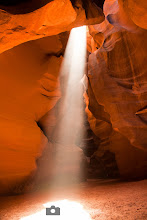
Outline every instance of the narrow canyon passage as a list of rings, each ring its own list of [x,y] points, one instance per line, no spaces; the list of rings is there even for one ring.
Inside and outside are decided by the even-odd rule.
[[[50,219],[73,220],[77,219],[82,220],[127,220],[147,220],[147,180],[144,180],[136,182],[122,182],[118,180],[112,179],[107,180],[101,179],[95,179],[82,183],[73,186],[65,187],[58,187],[51,190],[49,189],[43,189],[39,192],[17,196],[0,197],[0,212],[1,220],[39,220]],[[60,216],[46,216],[46,208],[52,205],[60,207]]]
[[[1,0],[0,5],[0,220],[34,220],[38,219],[85,220],[147,220],[147,215],[147,70],[147,5],[144,0],[23,0],[19,1]]]

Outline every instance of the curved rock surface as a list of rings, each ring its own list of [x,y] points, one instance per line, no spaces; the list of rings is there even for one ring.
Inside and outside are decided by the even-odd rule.
[[[0,5],[0,53],[20,44],[28,41],[37,39],[53,35],[56,35],[62,32],[69,31],[74,27],[89,24],[100,23],[105,19],[101,10],[93,9],[92,5],[90,5],[88,10],[92,13],[90,15],[86,20],[85,11],[81,4],[76,4],[75,10],[72,5],[70,0],[52,0],[47,2],[44,6],[33,11],[29,11],[28,13],[24,12],[25,9],[29,9],[30,5],[29,2],[24,3],[17,6],[4,6]]]
[[[90,33],[93,38],[89,36],[88,47],[91,54],[89,57],[88,68],[89,88],[88,92],[89,98],[89,102],[88,107],[91,112],[88,111],[89,119],[93,132],[102,140],[101,147],[104,139],[107,143],[97,151],[101,149],[105,150],[105,145],[111,151],[115,153],[116,158],[119,169],[122,176],[131,177],[143,177],[147,172],[147,136],[147,120],[146,116],[147,96],[146,71],[147,67],[145,58],[147,49],[147,44],[142,42],[146,39],[146,31],[138,27],[131,21],[129,23],[129,17],[121,16],[125,13],[117,1],[105,1],[104,8],[106,19],[102,24],[91,26],[89,27]]]
[[[41,155],[44,148],[48,143],[47,139],[38,126],[37,123],[41,117],[47,113],[51,109],[52,109],[60,97],[60,93],[58,77],[62,58],[54,56],[46,56],[46,52],[51,53],[49,52],[55,53],[61,50],[62,45],[58,37],[55,36],[42,39],[41,41],[37,41],[29,42],[19,46],[12,50],[6,51],[0,55],[1,88],[0,97],[1,102],[0,117],[0,126],[1,130],[0,135],[1,142],[0,147],[0,180],[1,190],[4,191],[4,186],[7,187],[13,186],[13,183],[19,183],[32,173],[36,168],[36,159]],[[44,50],[44,43],[48,45]],[[56,45],[52,49],[52,44]]]
[[[88,157],[92,156],[90,160],[93,166],[99,173],[99,169],[112,177],[118,174],[118,169],[121,176],[127,178],[145,178],[147,173],[147,88],[146,57],[147,45],[145,41],[147,37],[146,28],[146,3],[143,1],[126,0],[125,2],[121,0],[107,0],[104,2],[103,11],[105,15],[105,19],[100,9],[89,0],[85,1],[80,0],[74,1],[66,0],[62,1],[58,0],[48,0],[42,5],[37,1],[37,8],[27,11],[30,6],[22,8],[26,3],[20,4],[18,8],[14,6],[4,4],[0,6],[0,71],[1,75],[0,96],[1,103],[0,116],[0,193],[9,191],[33,176],[36,171],[36,166],[39,166],[37,175],[38,181],[41,179],[41,173],[46,179],[51,175],[50,170],[46,173],[46,166],[52,165],[52,156],[54,145],[51,141],[56,142],[57,137],[56,126],[61,119],[56,108],[61,104],[57,101],[61,98],[60,84],[59,81],[60,67],[63,59],[62,57],[66,45],[69,32],[59,36],[58,33],[69,31],[74,27],[82,25],[89,25],[89,33],[87,33],[87,48],[89,52],[88,67],[88,89],[84,94],[87,106],[86,111],[91,129],[95,135],[93,140],[90,133],[90,139],[83,140],[92,145],[91,150],[89,148],[85,149],[85,153]],[[80,159],[84,161],[84,157],[81,151],[77,149],[80,153]],[[74,164],[74,169],[81,169]]]

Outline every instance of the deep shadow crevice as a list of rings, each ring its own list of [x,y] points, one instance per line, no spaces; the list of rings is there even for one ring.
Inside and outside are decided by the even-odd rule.
[[[4,10],[11,14],[26,14],[34,11],[44,6],[50,2],[54,1],[52,0],[23,0],[0,0],[0,9]]]

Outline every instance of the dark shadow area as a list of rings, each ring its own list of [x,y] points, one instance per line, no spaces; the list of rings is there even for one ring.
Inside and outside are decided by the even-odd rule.
[[[85,10],[88,9],[88,2],[90,2],[90,1],[96,5],[97,6],[101,8],[102,10],[103,8],[104,0],[82,0],[83,7]],[[76,8],[76,0],[71,0],[71,2],[74,8],[75,6]]]
[[[103,9],[103,5],[105,0],[92,0],[92,2],[96,4],[96,5],[102,9]]]
[[[24,14],[32,12],[42,7],[50,2],[54,1],[52,0],[40,0],[42,1],[38,0],[12,0],[14,1],[10,0],[0,0],[0,9],[4,10],[11,14]]]

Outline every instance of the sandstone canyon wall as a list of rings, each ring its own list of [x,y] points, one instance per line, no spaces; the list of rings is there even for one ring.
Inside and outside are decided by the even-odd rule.
[[[94,150],[85,156],[91,157],[91,163],[96,163],[93,169],[102,169],[106,172],[106,176],[115,177],[118,175],[118,168],[120,176],[127,179],[138,178],[145,178],[147,173],[147,113],[146,109],[147,103],[147,89],[146,56],[147,46],[145,41],[146,37],[146,4],[142,1],[125,0],[113,1],[106,0],[103,7],[104,16],[100,9],[90,1],[87,1],[88,11],[84,6],[81,1],[65,1],[55,0],[53,1],[45,1],[44,5],[40,5],[31,11],[23,11],[31,6],[23,7],[25,3],[18,5],[0,5],[0,60],[1,88],[0,131],[0,193],[8,192],[28,181],[35,174],[38,181],[43,178],[53,175],[51,167],[55,144],[60,144],[56,138],[56,128],[62,116],[59,110],[62,104],[62,96],[59,77],[61,65],[69,33],[65,32],[71,30],[71,28],[82,25],[88,25],[89,31],[87,38],[88,62],[88,70],[87,74],[88,86],[84,94],[87,118],[86,122],[91,129],[90,140],[86,146]],[[85,157],[80,149],[80,160],[84,161]],[[64,154],[59,158],[64,161]],[[59,147],[64,148],[64,144]]]
[[[147,45],[144,41],[147,35],[145,30],[135,24],[120,1],[118,5],[117,1],[105,1],[104,5],[105,21],[99,25],[94,25],[89,27],[90,32],[93,37],[89,36],[89,50],[91,53],[89,57],[88,68],[89,88],[88,90],[89,102],[87,110],[91,127],[95,134],[101,139],[101,143],[98,152],[109,150],[115,153],[116,160],[120,171],[121,176],[129,178],[143,177],[146,176],[147,170],[146,164],[147,162],[147,136],[146,138],[147,130],[146,112],[147,100],[147,87],[146,83],[147,75],[146,57]]]

